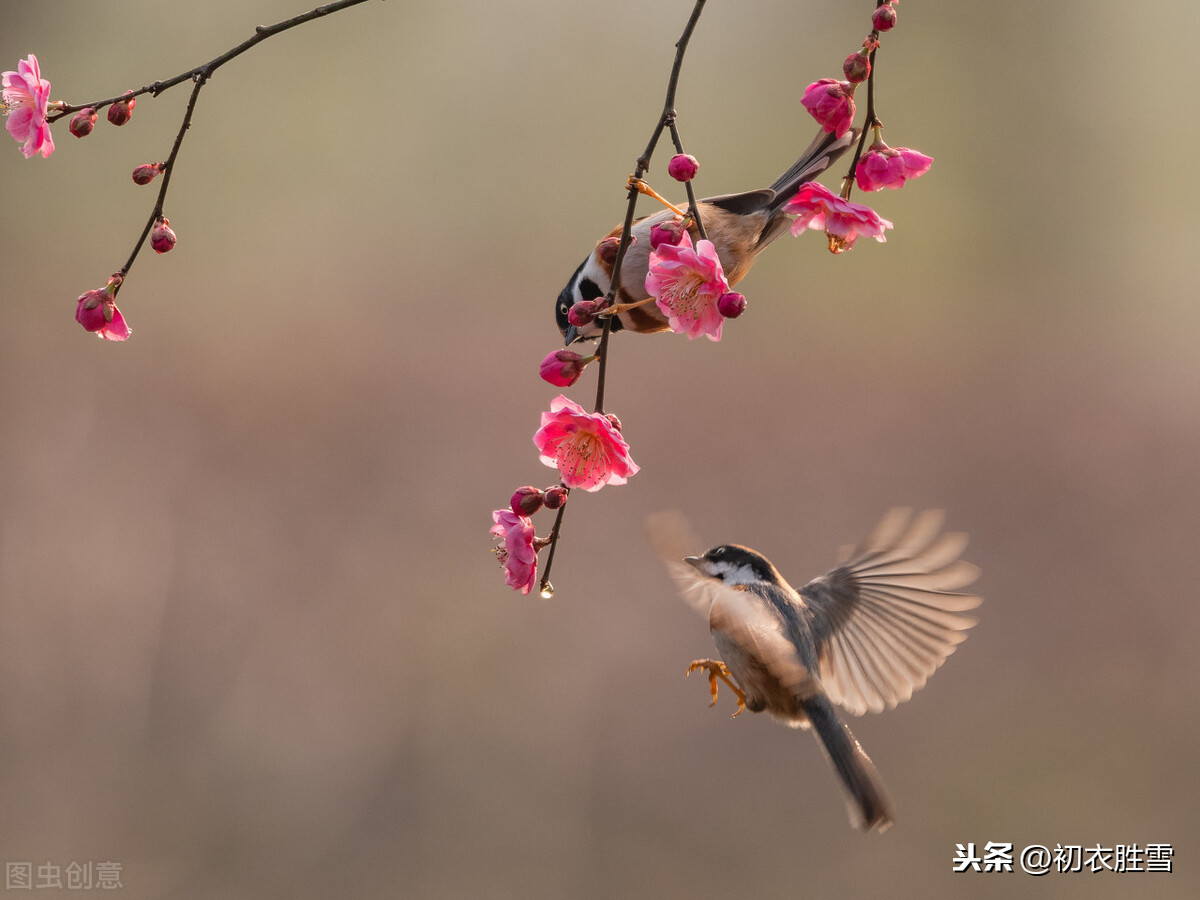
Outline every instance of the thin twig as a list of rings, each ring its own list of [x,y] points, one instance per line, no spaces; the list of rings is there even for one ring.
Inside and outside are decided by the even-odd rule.
[[[157,218],[162,215],[165,199],[176,160],[185,135],[189,128],[196,103],[200,92],[207,80],[207,73],[202,73],[197,76],[181,125],[176,137],[170,154],[163,166],[163,178],[153,210],[128,260],[120,270],[122,276],[128,274]]]
[[[48,122],[52,122],[64,116],[85,108],[100,109],[120,100],[148,93],[155,96],[176,85],[203,75],[207,78],[222,65],[245,52],[262,41],[293,27],[362,3],[368,0],[339,0],[270,26],[257,26],[254,36],[209,62],[169,79],[158,81],[136,90],[103,100],[75,105],[67,104],[52,115],[46,117]]]

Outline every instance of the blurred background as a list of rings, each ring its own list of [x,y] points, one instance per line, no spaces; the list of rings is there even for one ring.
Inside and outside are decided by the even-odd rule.
[[[6,863],[120,862],[125,897],[484,897],[1197,897],[1200,836],[1196,548],[1200,505],[1196,274],[1195,78],[1181,40],[1199,24],[1193,2],[906,3],[878,58],[878,102],[887,141],[933,155],[932,173],[904,190],[869,197],[895,231],[835,258],[817,235],[780,239],[741,286],[751,305],[720,342],[623,335],[614,340],[607,397],[643,470],[627,485],[571,498],[550,601],[509,591],[490,551],[490,515],[518,485],[554,483],[529,440],[556,390],[537,378],[537,362],[558,344],[552,302],[577,263],[624,213],[624,180],[653,129],[689,0],[591,4],[408,1],[366,4],[274,38],[220,70],[202,94],[166,200],[178,247],[140,256],[118,298],[135,336],[123,346],[96,340],[72,321],[76,298],[123,265],[154,202],[129,171],[167,156],[187,99],[187,85],[139,102],[130,125],[75,140],[59,121],[53,157],[28,160],[2,135],[5,336],[0,383],[0,858]],[[648,513],[678,507],[705,539],[753,544],[798,583],[822,573],[892,505],[944,508],[982,570],[980,624],[923,691],[894,711],[850,722],[893,792],[898,824],[883,837],[850,831],[835,778],[812,738],[709,700],[685,664],[713,652],[706,623],[681,602],[641,533]],[[816,130],[798,100],[808,82],[835,74],[866,33],[872,2],[709,2],[684,65],[677,110],[702,196],[763,186],[789,165]],[[171,76],[306,8],[296,0],[98,3],[50,0],[6,6],[0,64],[36,53],[55,97],[83,103]],[[951,874],[956,842],[1174,845],[1175,873]],[[649,179],[674,197],[661,154]],[[568,395],[591,405],[592,369]]]

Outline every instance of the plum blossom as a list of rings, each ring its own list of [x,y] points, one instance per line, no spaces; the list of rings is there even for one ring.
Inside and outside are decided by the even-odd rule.
[[[6,129],[17,142],[22,144],[22,154],[29,159],[39,152],[44,159],[54,151],[54,143],[46,116],[49,102],[50,82],[41,78],[37,57],[31,53],[27,58],[19,61],[17,71],[6,71],[2,73],[2,98],[6,116]]]
[[[859,236],[871,237],[880,242],[887,242],[883,231],[894,226],[891,222],[882,218],[869,207],[846,200],[816,182],[807,182],[802,184],[796,194],[783,209],[785,213],[797,216],[791,227],[792,235],[798,235],[810,228],[823,230],[830,236],[830,248],[834,253],[851,249]]]
[[[533,587],[536,579],[537,551],[535,547],[535,533],[532,521],[526,516],[516,514],[510,509],[498,509],[493,511],[494,526],[490,529],[490,533],[503,540],[503,545],[496,547],[494,551],[505,570],[506,585],[527,595]]]
[[[645,283],[646,291],[656,299],[657,306],[667,317],[672,330],[694,339],[702,334],[714,341],[720,340],[724,318],[717,309],[718,299],[730,289],[712,241],[700,240],[694,247],[690,235],[683,230],[679,244],[662,243],[649,254],[649,268]]]
[[[121,282],[120,276],[112,276],[104,289],[87,291],[77,299],[76,319],[87,331],[96,333],[102,339],[113,341],[125,341],[132,333],[115,303],[114,295]]]
[[[908,179],[918,177],[928,171],[932,163],[932,158],[910,148],[890,148],[880,140],[875,143],[859,161],[856,168],[856,180],[860,189],[867,192],[876,191],[886,188],[894,190],[901,188]]]
[[[623,484],[640,469],[630,457],[629,446],[612,420],[602,413],[589,413],[562,394],[552,401],[549,412],[542,412],[541,426],[532,439],[540,453],[540,459],[545,465],[557,468],[564,486],[593,492],[608,484]]]
[[[806,87],[801,103],[820,125],[824,131],[833,133],[840,139],[851,127],[855,113],[855,106],[853,96],[856,85],[848,81],[841,81],[831,78],[823,78]]]

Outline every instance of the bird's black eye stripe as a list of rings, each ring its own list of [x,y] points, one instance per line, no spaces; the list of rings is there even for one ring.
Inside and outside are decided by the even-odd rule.
[[[584,300],[594,300],[602,296],[603,292],[595,282],[588,278],[582,278],[579,285],[581,295]]]

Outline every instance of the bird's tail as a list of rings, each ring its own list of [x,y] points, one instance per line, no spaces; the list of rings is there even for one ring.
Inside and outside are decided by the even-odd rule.
[[[865,831],[884,831],[892,825],[892,808],[881,779],[872,762],[846,725],[841,721],[828,698],[818,695],[804,702],[804,709],[821,746],[841,779],[847,795],[847,808],[852,826]]]
[[[794,196],[801,183],[811,181],[838,159],[858,138],[860,129],[850,129],[839,138],[832,133],[821,130],[795,163],[776,180],[770,187],[777,195],[768,207],[770,212],[775,213]]]

